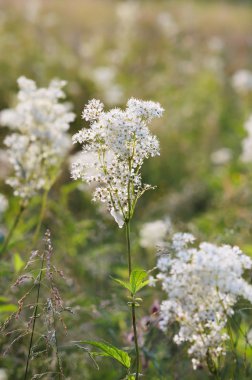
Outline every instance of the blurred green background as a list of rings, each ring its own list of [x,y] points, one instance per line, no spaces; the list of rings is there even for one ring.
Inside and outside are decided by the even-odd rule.
[[[164,117],[153,124],[153,131],[160,139],[161,157],[150,159],[144,166],[143,175],[144,181],[158,187],[153,191],[148,192],[139,202],[132,228],[134,263],[150,270],[156,263],[155,248],[142,248],[138,237],[143,223],[170,217],[176,230],[191,231],[201,240],[239,245],[248,254],[252,254],[252,197],[251,166],[241,162],[242,141],[245,137],[244,123],[252,111],[252,91],[241,91],[234,86],[233,75],[240,70],[252,70],[252,1],[180,1],[144,0],[140,1],[78,0],[0,0],[0,109],[13,106],[17,90],[16,79],[23,74],[36,81],[39,86],[47,86],[50,80],[56,77],[67,81],[66,92],[77,118],[70,130],[70,135],[82,127],[81,112],[87,100],[94,97],[102,100],[107,107],[124,106],[130,96],[157,101],[165,108]],[[65,302],[76,311],[73,316],[66,315],[67,337],[62,332],[61,345],[64,366],[69,379],[120,379],[120,369],[106,360],[97,372],[89,358],[71,344],[73,340],[99,337],[120,346],[128,344],[127,336],[130,332],[129,315],[123,291],[117,289],[109,275],[123,276],[127,273],[123,231],[118,229],[113,220],[97,205],[91,202],[91,193],[83,184],[70,180],[69,164],[76,148],[70,154],[55,185],[51,191],[41,238],[46,227],[51,230],[57,265],[63,268],[70,280],[61,286]],[[156,330],[145,333],[152,336],[144,354],[146,363],[145,379],[208,379],[207,371],[193,371],[186,355],[186,347],[175,347],[170,338]],[[28,243],[37,221],[41,198],[37,195],[25,213],[11,243],[11,254],[1,265],[1,290],[13,304],[18,296],[8,287],[19,268],[15,265],[15,257],[25,261],[29,255]],[[7,164],[2,141],[8,130],[0,127],[0,191],[9,198],[9,206],[1,221],[1,239],[3,239],[16,213],[18,201],[12,196],[12,191],[4,182],[11,169]],[[27,341],[23,338],[5,358],[0,358],[0,366],[6,370],[10,380],[22,378]],[[162,292],[147,289],[142,292],[146,300],[138,316],[149,315],[152,302],[162,299]],[[42,366],[38,358],[32,365],[35,373]],[[9,314],[0,311],[0,319],[4,319]]]

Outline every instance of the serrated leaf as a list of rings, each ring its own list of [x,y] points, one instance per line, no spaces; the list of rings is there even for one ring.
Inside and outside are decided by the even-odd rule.
[[[129,282],[121,281],[123,280],[117,279],[112,277],[112,279],[123,287],[130,291],[130,292],[132,291],[131,286]]]
[[[146,278],[147,274],[147,272],[143,270],[133,270],[131,274],[130,279],[131,290],[133,294],[135,294],[142,288],[148,284],[148,280],[143,281]]]
[[[97,356],[98,355],[110,357],[116,360],[126,368],[130,368],[131,362],[131,360],[129,356],[125,351],[121,350],[110,344],[101,342],[88,340],[83,340],[85,341],[79,341],[78,343],[84,344],[88,344],[94,347],[98,348],[103,352],[99,353],[100,352],[91,353]]]
[[[13,261],[14,259],[14,269],[17,274],[22,268],[23,268],[25,264],[24,262],[18,253],[15,253],[14,256]]]
[[[149,281],[150,280],[146,280],[144,281],[140,284],[138,286],[136,291],[138,291],[144,287],[148,285]]]

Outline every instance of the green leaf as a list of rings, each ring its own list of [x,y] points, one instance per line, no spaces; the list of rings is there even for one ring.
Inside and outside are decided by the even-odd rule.
[[[25,264],[24,262],[18,253],[15,253],[14,256],[14,269],[16,273],[17,273],[23,268]]]
[[[131,290],[133,294],[135,294],[141,289],[148,284],[148,280],[143,281],[146,278],[147,274],[147,272],[143,270],[133,270],[131,274],[130,279]]]
[[[0,305],[0,313],[16,312],[18,309],[18,307],[14,304],[7,304],[5,305]]]
[[[121,350],[110,344],[101,342],[88,340],[83,340],[85,341],[79,341],[78,343],[84,344],[88,344],[94,347],[98,348],[102,351],[101,353],[97,352],[94,353],[94,355],[98,355],[110,357],[116,360],[126,368],[130,368],[131,362],[131,360],[128,354],[122,350]]]
[[[0,296],[0,302],[4,302],[3,303],[10,301],[9,300],[8,298],[4,296]]]
[[[119,279],[113,278],[112,276],[112,279],[123,287],[130,291],[130,292],[132,291],[131,286],[132,285],[128,282],[123,281]]]

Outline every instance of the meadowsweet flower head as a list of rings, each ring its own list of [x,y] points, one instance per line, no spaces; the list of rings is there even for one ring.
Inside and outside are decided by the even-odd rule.
[[[67,104],[58,102],[66,96],[61,88],[65,85],[64,81],[53,80],[47,88],[37,88],[36,82],[21,76],[18,80],[19,90],[17,98],[17,105],[11,109],[3,110],[0,114],[0,124],[8,127],[15,132],[5,138],[4,142],[8,149],[7,152],[15,173],[13,177],[8,178],[6,182],[14,188],[14,194],[23,198],[29,198],[35,194],[38,190],[45,188],[55,175],[61,162],[70,146],[70,139],[67,133],[70,122],[74,121],[75,115],[70,111]]]
[[[160,312],[160,328],[166,330],[169,324],[175,321],[179,323],[180,329],[173,339],[178,345],[184,342],[190,343],[188,352],[192,359],[192,364],[195,369],[206,361],[207,355],[211,355],[214,360],[225,353],[225,342],[230,338],[224,331],[228,316],[232,316],[234,312],[234,306],[240,296],[252,303],[252,286],[246,282],[243,276],[245,270],[252,268],[252,260],[237,247],[232,247],[228,245],[218,246],[205,242],[196,247],[191,245],[195,239],[191,234],[174,234],[168,249],[162,251],[158,259],[157,266],[159,270],[156,280],[161,281],[163,290],[167,293],[167,299],[161,303]],[[154,278],[151,283],[154,284]]]
[[[96,187],[94,193],[93,199],[98,200],[107,205],[109,211],[121,228],[125,221],[131,219],[137,201],[142,194],[152,186],[142,183],[140,170],[145,159],[159,155],[159,143],[156,137],[151,134],[147,126],[154,117],[161,117],[163,110],[161,106],[157,103],[139,100],[131,98],[128,102],[125,110],[117,108],[111,110],[107,112],[103,111],[103,104],[98,100],[92,99],[84,109],[83,114],[84,119],[90,121],[90,128],[81,130],[73,136],[73,143],[79,143],[83,144],[83,150],[81,154],[72,166],[72,177],[75,179],[81,179],[90,184],[95,183]]]

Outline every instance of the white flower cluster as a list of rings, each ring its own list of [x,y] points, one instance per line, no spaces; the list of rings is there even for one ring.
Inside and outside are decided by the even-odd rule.
[[[52,80],[48,88],[37,88],[35,81],[20,76],[18,80],[19,89],[17,106],[12,109],[3,110],[0,114],[0,124],[8,127],[15,132],[6,137],[4,142],[8,149],[9,159],[14,168],[15,174],[13,177],[7,179],[7,183],[14,188],[14,194],[22,198],[27,199],[34,195],[37,191],[48,186],[56,174],[60,164],[70,146],[71,140],[67,133],[69,127],[69,123],[73,121],[75,117],[74,113],[70,112],[67,104],[58,101],[66,96],[61,88],[65,85],[64,81]]]
[[[245,270],[252,268],[252,260],[237,247],[232,247],[228,245],[218,246],[205,242],[200,244],[198,248],[191,246],[195,239],[193,235],[189,234],[177,233],[173,237],[166,251],[161,252],[157,264],[159,271],[156,279],[151,279],[152,286],[157,280],[161,281],[163,290],[167,293],[168,297],[161,305],[160,312],[160,328],[166,330],[169,324],[175,321],[179,323],[179,330],[173,340],[178,344],[188,342],[190,346],[188,352],[191,357],[194,369],[204,362],[209,354],[213,360],[225,354],[225,343],[229,338],[224,329],[227,324],[228,317],[234,313],[233,307],[240,296],[252,303],[252,286],[242,277]]]
[[[248,162],[252,162],[252,115],[251,115],[244,125],[244,127],[247,133],[247,137],[242,141],[242,153],[241,157],[242,161],[248,163]]]
[[[83,114],[83,119],[90,121],[90,129],[84,128],[73,136],[73,142],[83,144],[83,150],[78,159],[73,163],[72,170],[72,176],[75,180],[80,178],[90,184],[95,182],[96,186],[93,199],[105,203],[120,227],[122,227],[125,220],[129,220],[132,216],[137,201],[144,191],[150,188],[150,185],[142,185],[140,170],[145,159],[159,155],[159,143],[156,137],[151,134],[147,126],[153,118],[161,117],[163,110],[159,104],[151,101],[144,101],[131,98],[128,102],[125,110],[116,108],[104,113],[103,104],[99,101],[94,99],[89,102],[84,109]]]

